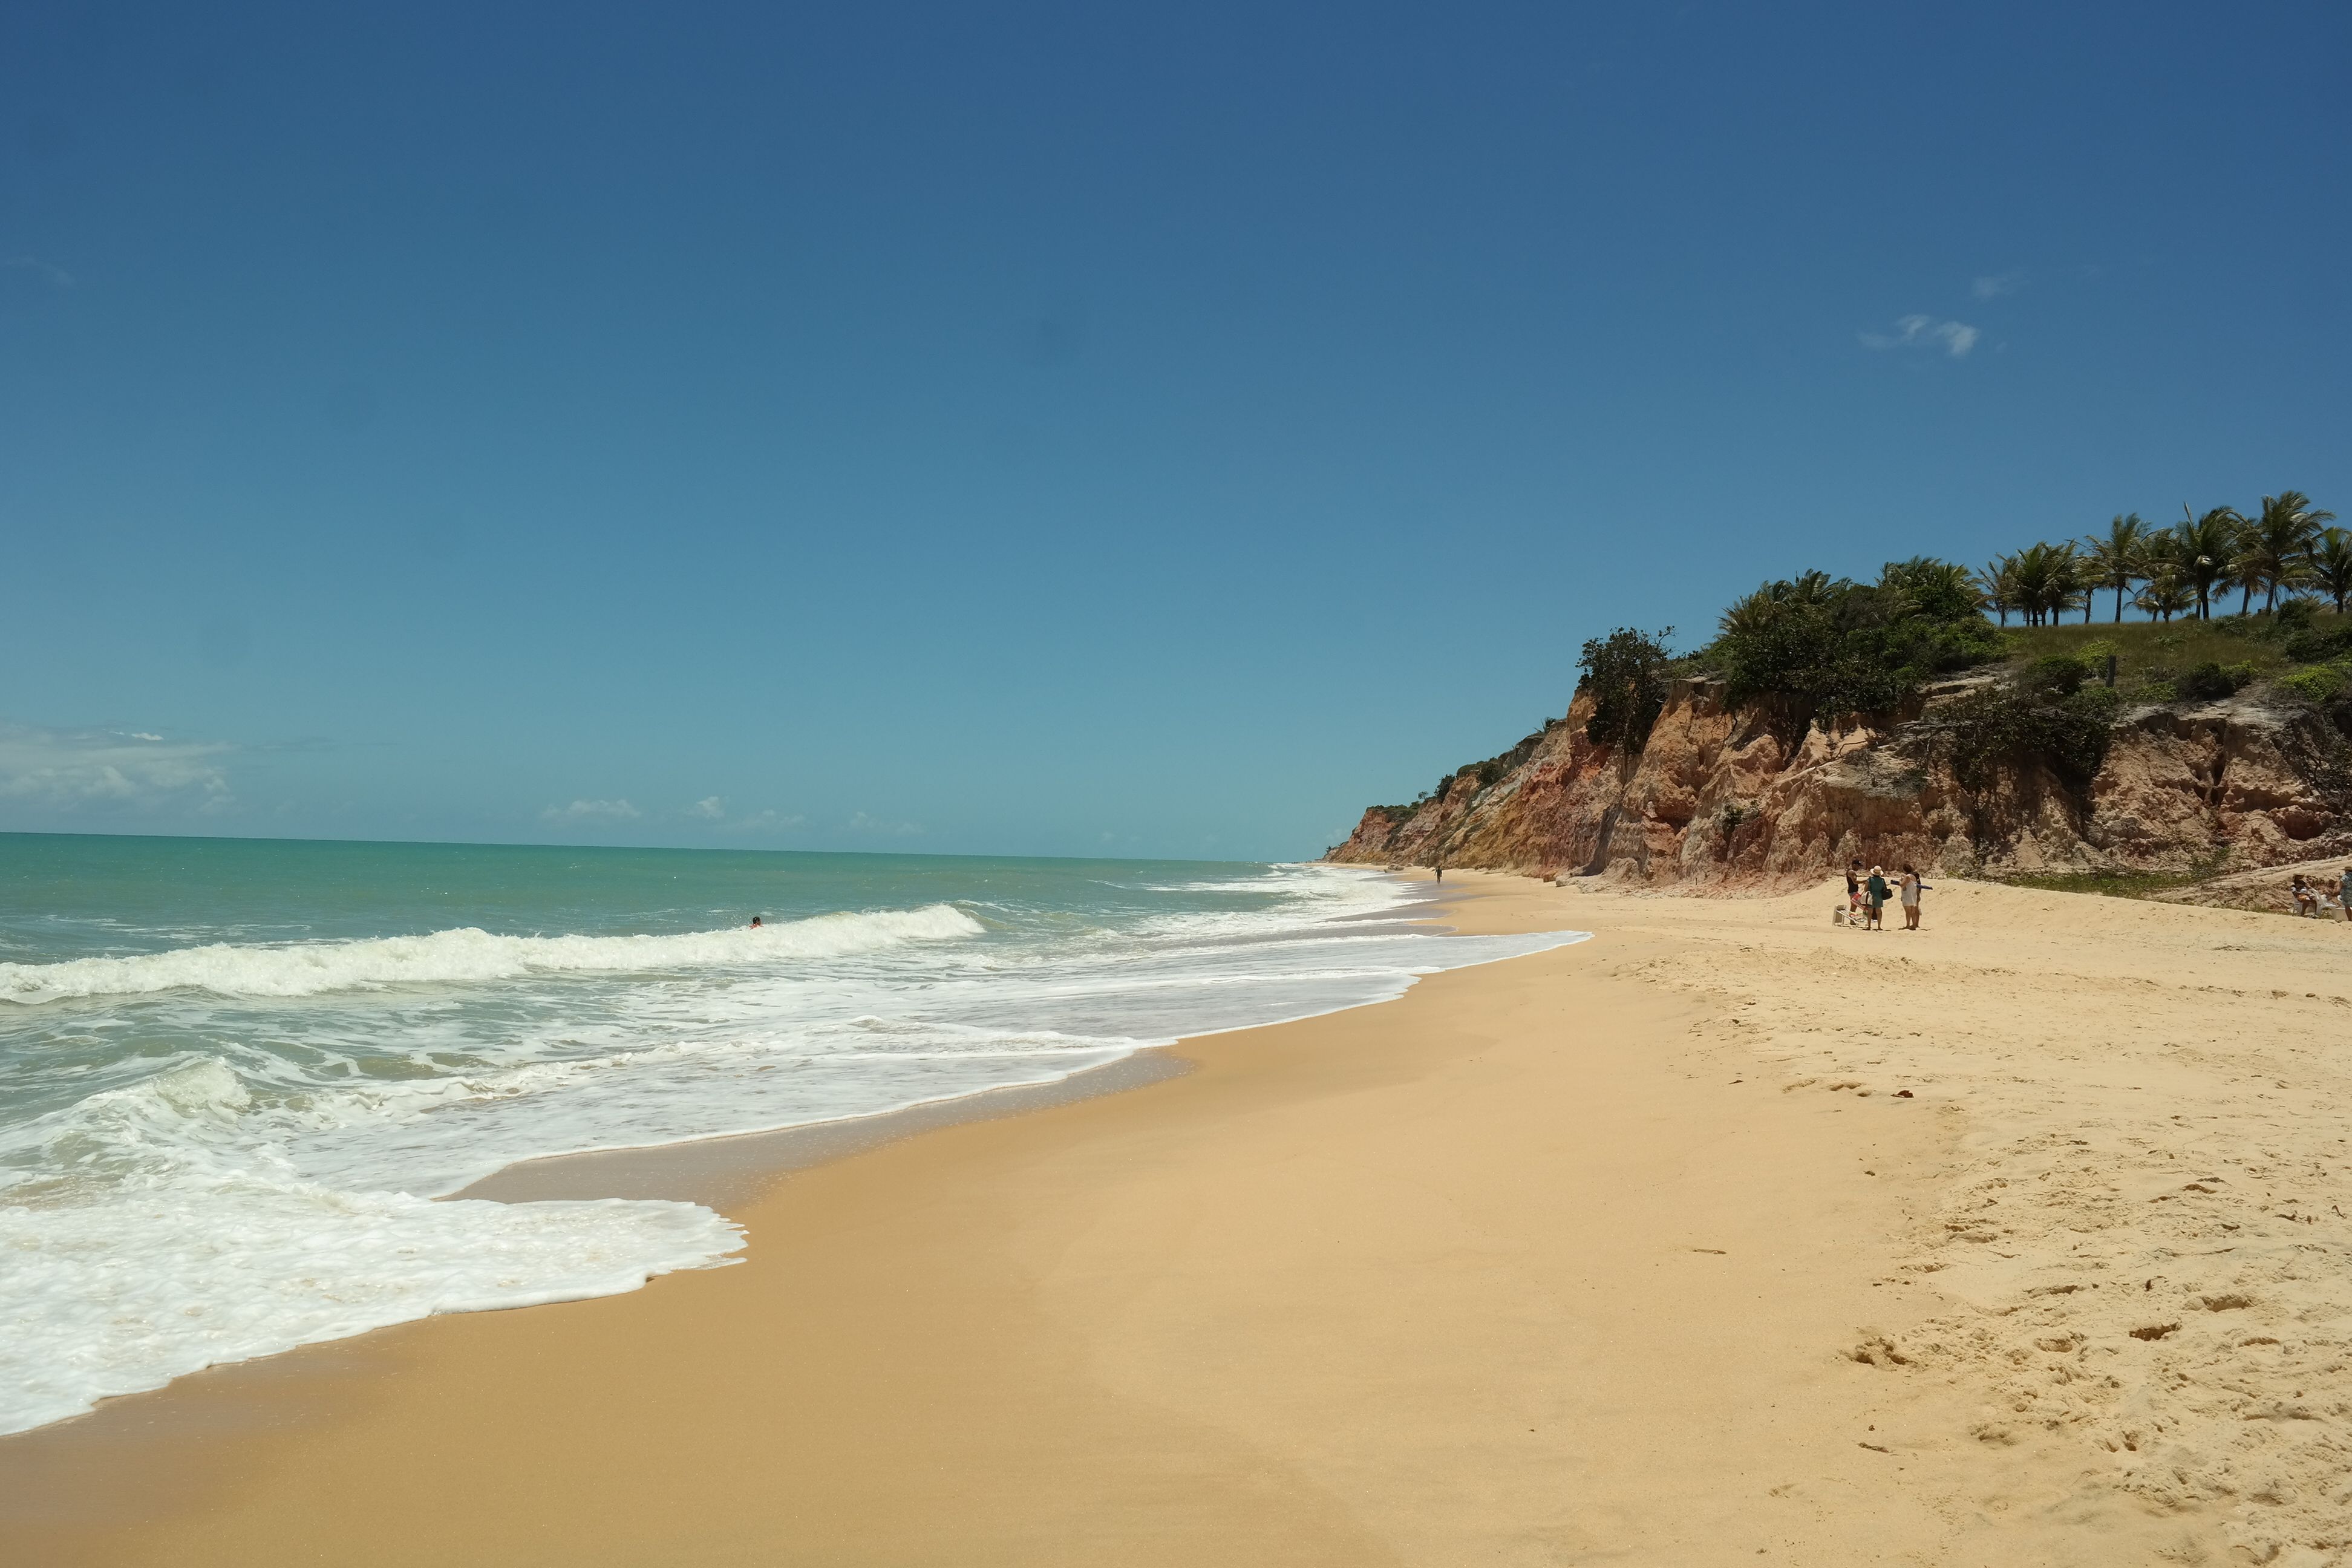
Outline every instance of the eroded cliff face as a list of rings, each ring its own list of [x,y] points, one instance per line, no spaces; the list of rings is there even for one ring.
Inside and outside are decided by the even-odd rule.
[[[2243,868],[2352,851],[2352,790],[2344,742],[2320,714],[2252,699],[2134,710],[2125,715],[2102,769],[2083,793],[2032,771],[1982,792],[1961,789],[1936,745],[1935,710],[1974,682],[1930,689],[1914,718],[1887,730],[1813,728],[1793,743],[1773,734],[1760,712],[1727,710],[1718,682],[1677,681],[1644,749],[1630,757],[1587,739],[1585,698],[1489,784],[1457,775],[1445,795],[1401,817],[1375,807],[1327,858],[1351,863],[1444,865],[1732,889],[1786,887],[1816,879],[1851,858],[1966,876],[2042,870]]]

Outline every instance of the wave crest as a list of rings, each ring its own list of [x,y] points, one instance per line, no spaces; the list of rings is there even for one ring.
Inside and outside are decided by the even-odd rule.
[[[0,999],[28,1005],[69,998],[194,990],[242,997],[297,997],[404,984],[485,982],[563,973],[621,973],[760,965],[783,960],[843,956],[923,942],[954,941],[982,934],[987,928],[961,910],[944,903],[913,910],[834,913],[770,926],[664,935],[528,937],[499,935],[468,926],[417,936],[267,946],[218,943],[141,955],[80,959],[46,964],[0,963]]]

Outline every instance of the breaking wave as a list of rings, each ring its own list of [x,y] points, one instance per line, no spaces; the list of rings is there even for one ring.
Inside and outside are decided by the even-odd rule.
[[[131,956],[86,958],[46,964],[0,963],[0,998],[26,1005],[62,999],[190,990],[241,997],[299,997],[406,984],[478,983],[562,973],[638,973],[763,965],[782,960],[842,957],[918,942],[954,941],[984,933],[981,921],[945,903],[908,910],[830,914],[769,926],[663,935],[516,937],[464,927],[417,936],[277,945],[212,944]]]

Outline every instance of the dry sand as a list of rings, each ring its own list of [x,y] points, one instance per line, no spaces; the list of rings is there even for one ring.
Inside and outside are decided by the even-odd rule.
[[[35,1564],[1507,1564],[2337,1563],[2352,1541],[2346,1256],[2352,929],[2271,916],[1964,885],[1931,892],[1925,932],[1834,931],[1830,891],[1750,901],[1628,896],[1460,874],[1463,929],[1585,928],[1593,942],[1426,981],[1395,1004],[1186,1045],[1196,1071],[1123,1093],[937,1129],[743,1189],[751,1262],[594,1302],[436,1320],[198,1377],[0,1446],[0,1561]]]

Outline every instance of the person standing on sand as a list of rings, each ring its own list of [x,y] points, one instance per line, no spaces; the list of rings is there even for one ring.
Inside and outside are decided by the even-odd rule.
[[[1435,882],[1442,883],[1444,872],[1444,868],[1441,861],[1434,866]]]
[[[1848,907],[1850,914],[1860,910],[1862,900],[1862,889],[1861,883],[1862,863],[1858,858],[1850,861],[1845,876],[1849,902]]]
[[[1872,866],[1864,888],[1866,921],[1865,929],[1883,930],[1883,909],[1891,892],[1881,867]]]
[[[2339,879],[2339,889],[2338,900],[2345,912],[2346,921],[2352,921],[2352,863],[2347,863]]]
[[[1914,866],[1907,863],[1902,866],[1898,885],[1899,898],[1904,910],[1906,931],[1918,930],[1921,910],[1921,896],[1925,886]]]

